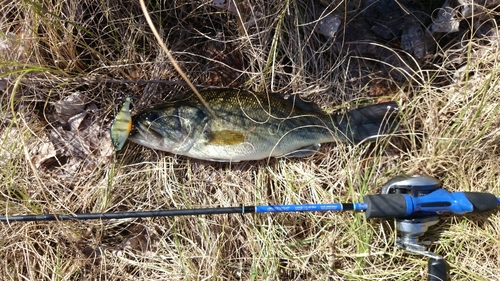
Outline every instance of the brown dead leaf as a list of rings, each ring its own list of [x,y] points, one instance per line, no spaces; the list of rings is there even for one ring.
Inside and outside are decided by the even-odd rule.
[[[44,142],[40,145],[35,147],[33,151],[29,154],[32,155],[32,160],[35,165],[36,168],[39,168],[48,163],[51,159],[56,157],[56,151],[54,146],[52,142]]]
[[[446,33],[459,31],[459,27],[460,21],[457,16],[457,12],[450,4],[451,0],[447,0],[443,5],[436,13],[437,15],[433,21],[432,25],[430,27],[430,32],[444,32]]]
[[[26,57],[26,50],[24,42],[23,34],[21,32],[15,33],[8,32],[6,33],[2,33],[2,36],[0,38],[0,57],[6,60],[16,61],[19,62],[23,61]]]
[[[237,5],[235,2],[235,0],[213,0],[212,3],[213,6],[220,8],[232,13],[238,13]]]
[[[144,225],[136,225],[130,228],[130,236],[125,239],[123,243],[123,249],[127,248],[143,253],[154,252],[157,247],[156,242],[158,241],[158,237],[153,233],[147,229]]]
[[[55,103],[54,105],[56,113],[55,116],[60,123],[64,126],[68,125],[71,118],[73,118],[78,115],[84,113],[86,107],[87,99],[81,92],[75,92],[70,95]]]
[[[2,166],[7,164],[13,157],[15,157],[14,153],[15,149],[13,149],[17,144],[17,140],[22,137],[21,136],[21,135],[17,129],[18,128],[12,127],[7,127],[2,130],[0,130],[0,137],[2,141],[0,141],[1,144],[0,149],[0,163]]]
[[[8,85],[8,80],[6,78],[2,78],[1,80],[0,78],[0,91],[3,91],[7,89]]]
[[[331,38],[335,38],[335,36],[342,22],[342,14],[338,14],[338,12],[331,12],[329,9],[320,7],[320,5],[317,5],[317,8],[320,12],[316,14],[317,22],[315,27],[315,31],[323,35]]]
[[[72,177],[77,173],[83,173],[90,172],[109,160],[113,153],[113,148],[107,132],[102,128],[102,124],[97,122],[98,110],[97,106],[92,103],[89,104],[85,95],[80,92],[76,92],[54,103],[55,111],[51,118],[57,123],[50,127],[44,142],[42,137],[42,144],[37,146],[32,152],[34,162],[36,167],[51,170],[57,170],[56,174]]]
[[[49,136],[51,141],[54,145],[56,149],[57,155],[72,156],[82,156],[91,154],[91,152],[88,141],[84,138],[87,138],[81,132],[75,131],[69,131],[65,130],[61,127],[58,127],[51,131]]]
[[[240,51],[227,44],[219,41],[211,41],[206,44],[205,51],[205,55],[207,58],[202,84],[208,85],[226,87],[238,87],[245,81],[241,71],[236,71],[243,69],[243,57]]]
[[[259,15],[262,13],[257,12],[251,5],[248,1],[244,0],[214,0],[209,3],[213,6],[227,11],[235,15],[239,18],[241,17],[242,23],[246,27],[244,28],[249,28],[255,25],[257,19],[252,15]]]

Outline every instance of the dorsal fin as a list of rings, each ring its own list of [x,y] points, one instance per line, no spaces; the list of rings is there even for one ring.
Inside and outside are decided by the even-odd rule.
[[[300,98],[300,96],[295,94],[291,95],[285,95],[285,96],[275,93],[272,94],[276,96],[281,99],[282,99],[291,104],[295,107],[300,109],[306,111],[314,113],[324,113],[322,109],[315,103],[311,101],[305,101]]]

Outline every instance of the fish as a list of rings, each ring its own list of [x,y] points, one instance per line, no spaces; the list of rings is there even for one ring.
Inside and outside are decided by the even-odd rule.
[[[354,109],[344,114],[325,114],[318,107],[303,101],[294,95],[287,99],[275,93],[260,93],[239,89],[209,89],[200,92],[203,97],[216,116],[212,115],[194,95],[185,99],[164,104],[145,110],[133,117],[133,130],[129,138],[133,142],[150,148],[198,159],[222,162],[233,162],[257,160],[273,157],[304,157],[314,154],[323,143],[341,141],[355,144],[365,141],[375,141],[398,130],[399,124],[397,116],[398,106],[394,101]]]
[[[116,116],[110,128],[110,134],[113,146],[115,151],[120,151],[123,147],[131,131],[132,127],[132,118],[130,112],[130,108],[131,98],[127,97],[124,102],[120,110]]]

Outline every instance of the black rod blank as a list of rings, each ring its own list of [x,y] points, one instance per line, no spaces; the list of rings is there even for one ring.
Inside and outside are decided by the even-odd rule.
[[[7,216],[0,216],[0,222],[9,222],[20,221],[27,222],[32,221],[79,220],[99,220],[118,219],[133,218],[156,217],[186,216],[199,215],[222,214],[245,213],[255,213],[255,206],[242,206],[240,207],[205,208],[195,209],[163,210],[151,211],[124,212],[108,213],[92,213],[70,214],[67,215],[59,214],[29,215]]]

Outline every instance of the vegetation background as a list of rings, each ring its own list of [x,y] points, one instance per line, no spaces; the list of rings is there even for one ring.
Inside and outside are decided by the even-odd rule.
[[[367,16],[366,3],[385,5],[392,1],[259,1],[148,1],[148,9],[156,27],[175,58],[193,83],[207,87],[242,87],[256,91],[272,91],[284,94],[297,94],[330,112],[393,99],[401,105],[403,131],[399,137],[373,144],[326,144],[317,155],[303,159],[272,159],[241,163],[215,163],[186,158],[129,144],[115,156],[107,130],[125,96],[133,97],[132,113],[189,91],[150,31],[138,1],[55,0],[49,1],[14,0],[0,2],[0,208],[2,215],[130,211],[269,204],[290,204],[361,201],[364,195],[378,193],[382,184],[398,174],[425,174],[437,177],[449,191],[483,191],[500,195],[500,151],[499,72],[498,1],[459,1],[448,10],[442,9],[443,2],[415,1],[431,12],[424,17],[427,22],[437,19],[440,11],[456,11],[456,31],[431,35],[431,50],[422,55],[401,46],[401,34],[382,40],[370,33],[370,27],[354,25]],[[361,213],[339,213],[290,213],[267,215],[232,215],[92,221],[2,223],[0,230],[0,280],[425,280],[428,260],[394,248],[395,234],[393,220],[366,220]],[[444,256],[449,263],[452,280],[500,280],[500,218],[498,212],[443,217],[424,237],[433,242],[429,249]],[[408,1],[393,2],[407,8]],[[401,10],[415,16],[415,10]]]

